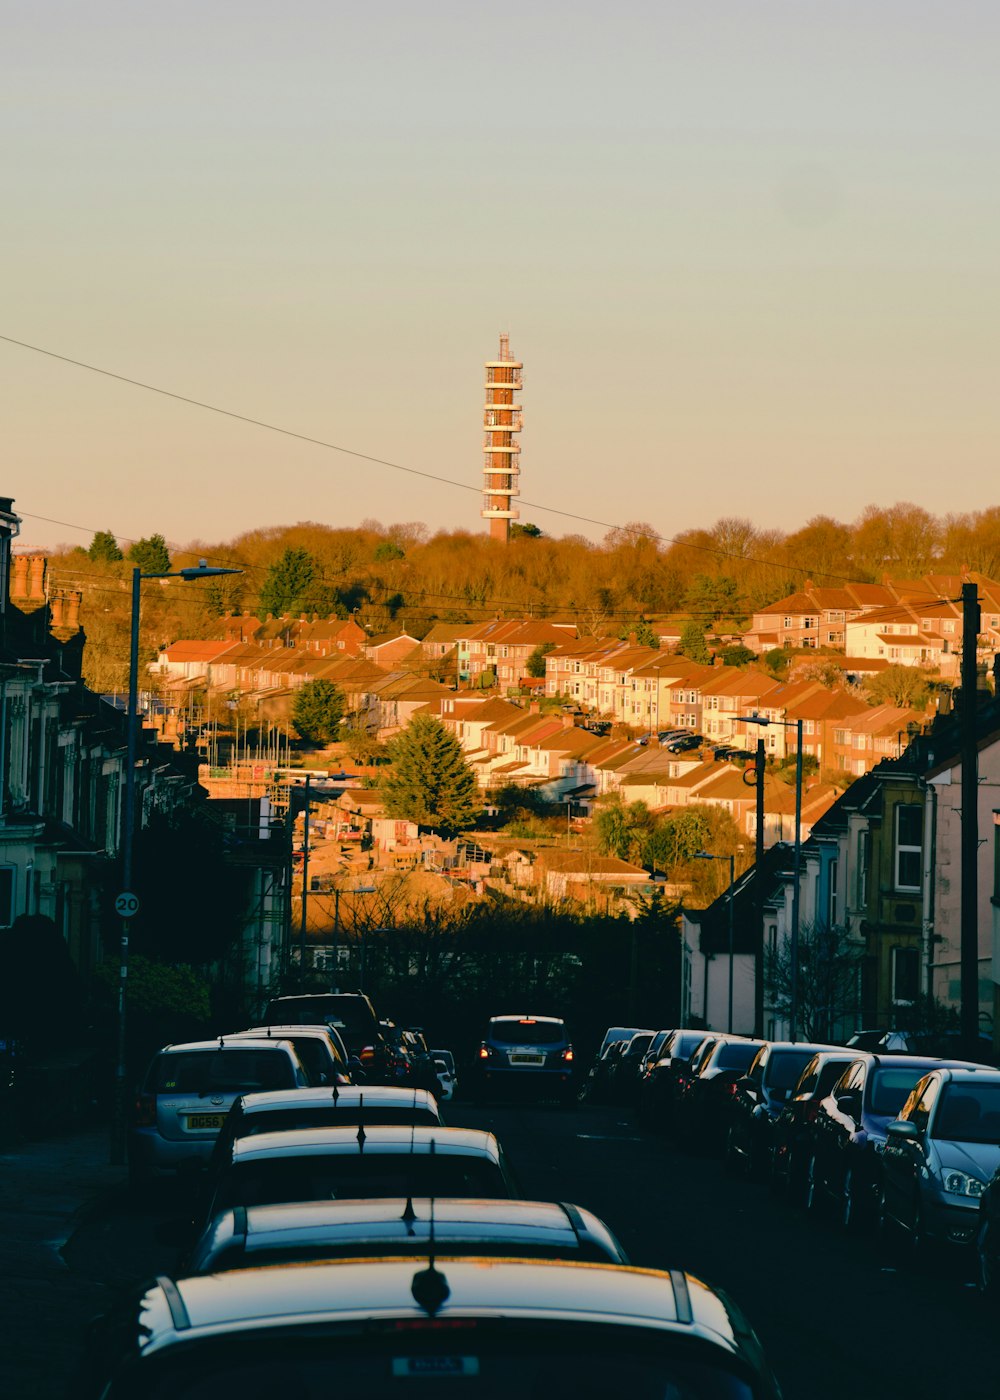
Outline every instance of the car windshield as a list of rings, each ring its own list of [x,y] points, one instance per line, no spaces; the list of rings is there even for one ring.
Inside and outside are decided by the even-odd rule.
[[[626,1055],[633,1056],[644,1053],[649,1046],[652,1039],[652,1035],[634,1036],[627,1046]]]
[[[870,1111],[877,1116],[893,1117],[898,1113],[916,1082],[926,1074],[929,1068],[925,1063],[911,1068],[902,1066],[880,1069],[876,1071],[872,1085]]]
[[[446,1196],[507,1199],[511,1193],[499,1166],[487,1158],[440,1154],[430,1154],[310,1155],[236,1163],[220,1185],[216,1211],[239,1206],[250,1206],[329,1199],[364,1199],[417,1196]]]
[[[349,1106],[331,1104],[298,1108],[267,1110],[246,1114],[242,1117],[238,1134],[240,1138],[267,1132],[306,1129],[316,1127],[350,1127],[363,1123],[368,1126],[434,1126],[440,1122],[439,1117],[429,1109],[409,1106],[360,1108],[356,1103]]]
[[[753,1400],[751,1387],[717,1360],[691,1359],[688,1349],[619,1341],[614,1345],[581,1339],[587,1328],[579,1322],[556,1337],[508,1336],[488,1319],[461,1320],[459,1333],[412,1324],[404,1333],[390,1333],[373,1346],[370,1339],[312,1338],[303,1334],[253,1338],[240,1331],[238,1340],[174,1349],[134,1367],[112,1386],[111,1400],[218,1400],[218,1395],[239,1395],[242,1400],[272,1400],[277,1393],[316,1396],[333,1393],[362,1395],[367,1400],[389,1400],[411,1390],[429,1400],[456,1393],[479,1400],[572,1396],[577,1400],[605,1400],[617,1394],[632,1400]]]
[[[155,1093],[162,1094],[249,1093],[295,1087],[295,1076],[291,1061],[285,1053],[269,1050],[227,1048],[223,1050],[184,1051],[159,1056],[156,1067]]]
[[[953,1083],[946,1087],[934,1119],[931,1136],[936,1139],[985,1144],[1000,1145],[1000,1083],[974,1085]]]
[[[685,1059],[690,1057],[692,1053],[705,1038],[705,1033],[701,1031],[694,1031],[676,1034],[670,1045],[669,1051],[671,1058]]]
[[[727,1042],[719,1050],[715,1062],[716,1067],[720,1069],[742,1069],[748,1067],[760,1048],[759,1043]]]
[[[814,1053],[810,1048],[800,1051],[773,1052],[769,1059],[765,1079],[766,1087],[771,1090],[789,1090],[796,1084],[802,1071],[812,1058]]]
[[[542,1045],[563,1042],[566,1038],[566,1031],[563,1022],[539,1021],[529,1018],[510,1018],[491,1021],[487,1038],[499,1042],[523,1045]]]

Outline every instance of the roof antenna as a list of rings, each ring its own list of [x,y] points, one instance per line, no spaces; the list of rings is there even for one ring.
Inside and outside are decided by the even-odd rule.
[[[361,1153],[363,1154],[364,1146],[366,1139],[366,1135],[363,1122],[363,1093],[359,1095],[358,1118],[358,1126],[357,1139]]]
[[[221,1050],[225,1048],[224,1038],[220,1034],[218,1048]]]
[[[416,1272],[411,1283],[411,1293],[418,1305],[431,1317],[437,1313],[448,1299],[451,1291],[445,1275],[435,1268],[434,1201],[433,1192],[428,1203],[430,1208],[429,1229],[429,1256],[427,1269]],[[432,1137],[429,1146],[431,1158],[435,1156],[435,1143]]]
[[[410,1237],[415,1234],[413,1227],[416,1218],[416,1214],[413,1205],[412,1191],[413,1179],[412,1166],[414,1151],[415,1123],[411,1122],[411,1138],[409,1158],[408,1187],[408,1195],[401,1220],[407,1225],[407,1233]]]
[[[332,1101],[335,1108],[338,1106],[339,1098],[340,1097],[337,1083],[335,1079],[332,1094]]]

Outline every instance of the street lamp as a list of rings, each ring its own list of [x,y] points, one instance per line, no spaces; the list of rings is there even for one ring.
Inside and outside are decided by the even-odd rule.
[[[799,719],[793,721],[774,719],[755,715],[736,719],[738,723],[754,724],[763,727],[772,725],[796,729],[795,813],[792,908],[792,925],[790,945],[789,1040],[795,1042],[797,1038],[798,998],[798,962],[800,927],[801,820],[803,765],[803,721]],[[758,969],[759,976],[763,969]]]
[[[734,955],[734,915],[735,855],[718,855],[702,851],[695,853],[694,858],[706,860],[720,860],[729,862],[729,884],[727,896],[728,912],[728,959],[729,963],[728,980],[728,1000],[727,1031],[731,1034],[733,1030]],[[707,1017],[707,1004],[703,1009],[703,1015]]]
[[[174,571],[143,573],[140,567],[134,567],[132,574],[128,704],[126,716],[127,750],[122,816],[122,892],[116,897],[115,907],[121,918],[120,961],[117,1015],[118,1038],[114,1111],[112,1127],[111,1162],[118,1165],[125,1160],[126,1048],[126,994],[130,924],[138,909],[138,901],[131,888],[133,875],[133,832],[135,801],[135,775],[138,746],[138,676],[140,589],[141,582],[148,579],[179,578],[189,582],[204,578],[240,573],[244,570],[209,566],[204,559],[197,565]]]

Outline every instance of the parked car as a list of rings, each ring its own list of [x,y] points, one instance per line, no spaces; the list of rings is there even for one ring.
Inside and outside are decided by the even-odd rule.
[[[669,1127],[678,1091],[678,1082],[687,1075],[690,1060],[709,1035],[705,1030],[681,1028],[673,1031],[664,1043],[660,1057],[649,1069],[640,1083],[638,1097],[638,1115],[640,1122],[657,1130],[664,1130]]]
[[[731,1101],[726,1141],[725,1161],[728,1170],[758,1177],[769,1168],[773,1149],[773,1126],[805,1066],[817,1051],[828,1047],[798,1042],[768,1042],[760,1047],[745,1077],[737,1081]]]
[[[669,753],[681,753],[701,748],[705,741],[702,735],[695,734],[686,734],[671,740],[664,746]]]
[[[888,1123],[898,1115],[918,1079],[937,1068],[970,1068],[963,1062],[944,1062],[937,1059],[902,1055],[886,1056],[864,1053],[852,1061],[818,1109],[815,1117],[807,1172],[806,1207],[816,1213],[830,1203],[837,1208],[843,1228],[850,1230],[875,1217],[879,1202],[881,1178],[880,1164],[886,1141]]]
[[[433,1241],[437,1254],[454,1257],[464,1255],[570,1259],[627,1264],[629,1260],[607,1225],[591,1212],[571,1204],[513,1200],[406,1199],[392,1198],[373,1200],[325,1201],[260,1206],[219,1212],[185,1266],[192,1273],[329,1259],[427,1254],[431,1241],[431,1212],[433,1208]]]
[[[339,1086],[335,1094],[328,1090],[304,1089],[297,1092],[268,1092],[243,1095],[235,1099],[218,1134],[210,1165],[214,1174],[231,1156],[232,1144],[238,1139],[268,1133],[316,1128],[390,1126],[433,1126],[442,1122],[439,1106],[434,1096],[423,1090],[395,1086]]]
[[[544,1096],[556,1096],[567,1102],[573,1090],[574,1050],[565,1022],[557,1017],[529,1014],[492,1016],[479,1047],[477,1063],[478,1089],[481,1096],[503,1091],[531,1090]]]
[[[433,1058],[439,1087],[436,1096],[443,1101],[451,1101],[457,1093],[459,1081],[454,1057],[451,1051],[443,1049],[431,1049],[430,1053]]]
[[[805,1187],[808,1149],[811,1143],[811,1130],[819,1105],[853,1059],[852,1051],[845,1048],[818,1051],[808,1062],[773,1123],[771,1131],[772,1143],[770,1169],[772,1187],[778,1191],[785,1191],[795,1200],[800,1199]]]
[[[981,1293],[993,1299],[1000,1295],[1000,1168],[993,1173],[980,1198],[976,1237],[977,1281]]]
[[[414,1029],[398,1026],[394,1022],[383,1020],[380,1026],[388,1047],[389,1081],[395,1083],[420,1087],[433,1091],[437,1089],[437,1077],[432,1058],[422,1032]]]
[[[487,1131],[441,1127],[316,1128],[266,1133],[235,1139],[226,1161],[221,1161],[206,1216],[208,1225],[221,1210],[258,1205],[318,1200],[421,1196],[443,1196],[477,1198],[517,1198],[521,1194],[496,1138]]]
[[[739,1081],[743,1078],[763,1045],[763,1041],[728,1037],[716,1041],[709,1052],[700,1058],[698,1067],[687,1081],[676,1106],[676,1134],[687,1146],[702,1150],[719,1146],[725,1141],[730,1106]]]
[[[640,1028],[635,1027],[613,1026],[607,1029],[594,1059],[601,1059],[612,1042],[630,1039]]]
[[[660,1057],[664,1044],[672,1032],[668,1029],[662,1029],[657,1031],[643,1053],[637,1071],[637,1078],[640,1083],[648,1070]]]
[[[644,1054],[652,1042],[655,1032],[646,1030],[637,1032],[628,1041],[623,1043],[623,1048],[615,1058],[610,1068],[608,1090],[613,1101],[623,1103],[633,1103],[637,1095],[639,1071]]]
[[[912,1255],[918,1254],[928,1242],[951,1246],[969,1246],[975,1241],[980,1220],[980,1203],[989,1182],[1000,1166],[1000,1072],[943,1068],[929,1072],[914,1086],[897,1118],[889,1122],[881,1160],[880,1233],[904,1238]]]
[[[413,1389],[433,1397],[457,1389],[468,1397],[714,1397],[736,1400],[778,1400],[778,1386],[748,1320],[728,1296],[689,1274],[577,1262],[444,1258],[414,1270],[418,1260],[382,1259],[285,1266],[277,1289],[271,1269],[232,1270],[152,1282],[117,1308],[97,1342],[83,1394],[103,1400],[151,1400],[155,1397],[268,1396],[288,1393],[291,1374],[296,1395],[326,1395],[331,1388],[374,1400]]]
[[[631,1032],[628,1036],[606,1042],[588,1070],[579,1090],[579,1100],[595,1103],[606,1102],[611,1098],[614,1074],[618,1062],[628,1044],[631,1037]]]
[[[268,1089],[301,1090],[308,1086],[308,1076],[291,1043],[285,1039],[239,1040],[222,1039],[165,1046],[153,1057],[139,1089],[129,1127],[128,1158],[130,1180],[134,1186],[146,1186],[157,1178],[179,1172],[198,1171],[206,1167],[231,1105],[243,1093]]]
[[[330,1026],[309,1026],[256,1027],[240,1031],[227,1037],[228,1040],[272,1039],[281,1038],[292,1044],[308,1075],[310,1084],[314,1086],[350,1084],[351,1078],[346,1049],[338,1032]]]
[[[321,993],[278,997],[269,1001],[261,1024],[273,1026],[288,1024],[313,1024],[330,1025],[340,1033],[351,1059],[357,1060],[372,1083],[389,1082],[388,1046],[370,999],[363,992],[347,993]]]

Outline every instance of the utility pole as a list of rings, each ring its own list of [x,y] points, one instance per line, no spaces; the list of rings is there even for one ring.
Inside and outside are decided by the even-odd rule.
[[[306,967],[306,941],[309,876],[308,868],[309,860],[310,792],[310,777],[307,773],[305,780],[304,809],[304,838],[303,847],[302,890],[300,910],[299,961],[299,978],[304,982]]]
[[[754,1038],[762,1038],[764,1026],[764,966],[765,950],[764,927],[764,891],[763,864],[765,849],[765,781],[766,752],[763,737],[757,739],[755,776],[756,816],[754,898],[756,919],[754,941],[755,979],[754,1010]]]
[[[960,1027],[966,1054],[974,1061],[977,1057],[979,1022],[979,962],[977,874],[979,838],[978,819],[978,767],[976,710],[977,660],[977,642],[980,625],[980,612],[975,583],[965,583],[961,592],[963,627],[961,670],[960,752],[961,757],[960,934]]]

